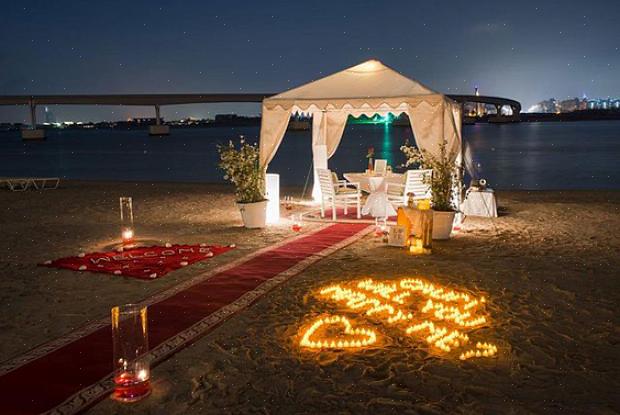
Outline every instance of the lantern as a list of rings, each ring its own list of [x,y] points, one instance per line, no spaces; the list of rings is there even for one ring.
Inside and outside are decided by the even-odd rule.
[[[135,402],[147,396],[150,392],[150,367],[149,362],[145,355],[148,350],[147,307],[133,304],[113,307],[111,313],[113,348],[114,390],[111,398],[123,402]]]
[[[413,254],[424,254],[425,252],[422,238],[417,237],[413,236],[410,236],[408,243],[409,247],[409,252]]]
[[[292,223],[291,228],[294,232],[301,232],[302,228],[302,215],[300,214],[298,215],[292,215],[291,218]]]
[[[432,249],[433,218],[433,212],[430,208],[430,200],[426,199],[421,201],[418,205],[418,209],[420,212],[420,228],[419,235],[422,240],[424,251],[425,254],[430,254]]]
[[[429,210],[431,207],[431,203],[430,199],[423,199],[418,201],[417,208],[420,210]]]
[[[134,223],[133,219],[132,198],[130,197],[120,197],[120,208],[121,230],[121,236],[123,244],[127,244],[133,242],[134,238]]]

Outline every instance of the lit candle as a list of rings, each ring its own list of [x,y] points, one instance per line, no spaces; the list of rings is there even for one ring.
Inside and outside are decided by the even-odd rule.
[[[295,232],[299,232],[302,230],[302,226],[301,215],[292,215],[291,218],[292,222],[291,229]]]
[[[423,242],[421,238],[413,237],[409,240],[411,240],[409,248],[409,252],[413,254],[421,254],[425,253],[424,247],[423,246]]]
[[[132,198],[130,197],[120,197],[120,208],[121,230],[121,237],[123,244],[127,244],[133,242],[134,236],[134,223],[133,219]]]

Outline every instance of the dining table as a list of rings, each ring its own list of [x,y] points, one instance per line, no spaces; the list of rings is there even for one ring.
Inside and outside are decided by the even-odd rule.
[[[404,181],[404,174],[394,173],[387,173],[383,175],[381,174],[357,172],[351,172],[349,173],[344,173],[343,175],[347,181],[354,183],[359,183],[360,189],[366,193],[372,194],[373,186],[378,187],[377,185],[380,185],[381,177],[386,184],[392,183],[397,184],[402,184]]]

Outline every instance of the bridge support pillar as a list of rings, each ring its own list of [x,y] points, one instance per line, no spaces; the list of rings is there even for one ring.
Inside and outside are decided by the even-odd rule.
[[[160,105],[155,105],[155,125],[149,126],[149,136],[160,136],[169,135],[170,131],[169,126],[161,124]]]
[[[503,105],[495,105],[496,111],[496,115],[499,116],[497,117],[502,116],[502,111]]]
[[[36,110],[36,105],[32,99],[31,99],[29,103],[30,110],[31,124],[30,129],[26,128],[21,130],[21,136],[22,140],[45,140],[45,129],[37,129]]]

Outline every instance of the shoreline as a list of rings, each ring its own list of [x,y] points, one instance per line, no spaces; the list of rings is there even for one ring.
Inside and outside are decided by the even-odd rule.
[[[71,179],[60,177],[61,181],[59,187],[62,188],[63,184],[77,185],[84,184],[91,184],[112,185],[116,183],[123,184],[132,184],[136,186],[145,185],[149,185],[154,186],[159,184],[187,186],[205,186],[212,187],[219,191],[233,191],[233,186],[225,181],[220,182],[188,181],[176,181],[172,180],[168,181],[160,180],[136,180],[128,179],[124,180],[108,179]],[[526,192],[540,193],[549,192],[556,193],[577,192],[581,193],[588,192],[620,192],[620,183],[618,187],[608,188],[562,188],[534,189],[514,188],[508,189],[491,187],[496,193],[517,192]],[[294,193],[303,191],[303,185],[281,185],[280,190],[281,199],[286,192]],[[1,177],[29,177],[21,175],[6,176],[0,176]],[[311,193],[312,187],[308,186],[306,193]],[[302,200],[311,200],[307,197]],[[52,175],[47,177],[58,177]],[[31,176],[34,177],[44,177],[42,176]],[[1,191],[6,189],[0,189]]]
[[[248,413],[260,408],[271,413],[430,411],[453,414],[465,409],[478,413],[538,413],[546,410],[585,413],[612,411],[618,406],[613,397],[620,385],[616,375],[620,367],[615,355],[619,338],[615,326],[616,306],[620,301],[618,281],[620,238],[620,191],[498,191],[501,217],[494,219],[468,217],[452,240],[434,242],[432,255],[410,256],[403,250],[387,247],[371,234],[316,263],[152,370],[154,392],[148,399],[130,406],[106,399],[86,411],[93,414],[174,413]],[[4,232],[0,242],[0,361],[5,361],[96,319],[108,317],[111,306],[137,301],[295,235],[287,224],[254,230],[244,229],[231,192],[223,186],[200,184],[95,182],[68,182],[68,187],[42,192],[0,192],[0,225]],[[412,276],[488,297],[491,322],[478,333],[499,346],[496,360],[463,362],[435,355],[426,346],[394,335],[390,340],[356,353],[338,352],[309,353],[300,350],[295,340],[303,321],[329,311],[348,315],[359,325],[373,324],[339,305],[319,303],[313,295],[321,286],[369,277],[384,281]],[[133,196],[136,234],[141,243],[236,244],[236,249],[176,271],[153,281],[40,267],[35,264],[68,255],[110,249],[119,239],[118,196]],[[305,222],[304,233],[321,225]]]

